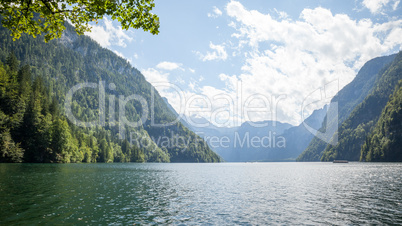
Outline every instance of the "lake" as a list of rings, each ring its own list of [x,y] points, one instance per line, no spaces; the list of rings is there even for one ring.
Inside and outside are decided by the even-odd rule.
[[[182,164],[138,164],[134,163],[116,164],[0,164],[0,225],[19,224],[157,224],[161,223],[230,225],[237,224],[340,224],[402,224],[402,163],[354,163],[344,164],[322,163],[256,163]]]

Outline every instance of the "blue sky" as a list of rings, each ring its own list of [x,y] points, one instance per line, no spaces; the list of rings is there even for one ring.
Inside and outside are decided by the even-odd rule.
[[[178,1],[156,0],[154,12],[160,17],[160,35],[152,35],[141,30],[122,31],[117,22],[106,18],[93,28],[89,35],[103,46],[110,49],[130,61],[132,65],[141,71],[147,79],[156,86],[161,95],[166,97],[177,111],[185,115],[200,115],[219,126],[234,126],[246,121],[276,120],[297,125],[315,109],[323,107],[336,92],[352,80],[362,65],[371,58],[398,52],[401,48],[402,40],[402,13],[400,1],[389,0],[337,1],[265,1],[261,0],[249,1],[228,1],[196,0]],[[160,82],[170,83],[173,87],[159,86]],[[180,95],[176,91],[180,88]]]

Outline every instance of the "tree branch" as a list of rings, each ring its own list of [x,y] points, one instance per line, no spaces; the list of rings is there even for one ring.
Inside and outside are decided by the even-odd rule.
[[[56,13],[50,8],[52,7],[48,5],[48,1],[44,0],[41,0],[41,1],[52,14],[54,15]]]

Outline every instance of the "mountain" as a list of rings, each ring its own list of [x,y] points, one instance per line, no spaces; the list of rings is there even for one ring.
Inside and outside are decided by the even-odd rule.
[[[321,159],[323,161],[331,161],[335,159],[345,159],[351,161],[357,161],[360,159],[362,146],[368,135],[374,128],[383,110],[390,98],[390,96],[394,91],[397,86],[398,81],[402,79],[402,52],[400,52],[394,59],[391,65],[387,66],[385,71],[378,76],[372,91],[352,112],[348,118],[344,121],[338,130],[338,136],[339,140],[336,145],[329,144],[326,148]],[[394,129],[399,131],[399,127]]]
[[[157,125],[173,122],[176,117],[156,90],[152,99],[153,88],[139,71],[131,66],[128,62],[111,51],[102,47],[87,36],[78,36],[75,32],[73,27],[66,23],[66,30],[60,39],[44,43],[43,37],[33,38],[24,34],[18,41],[13,41],[9,31],[1,26],[0,31],[0,61],[6,65],[8,58],[12,52],[19,61],[19,66],[8,76],[13,80],[18,80],[17,72],[25,65],[29,65],[32,80],[41,79],[47,91],[43,91],[43,96],[47,96],[49,100],[55,99],[60,107],[61,116],[68,124],[63,124],[71,133],[71,140],[75,150],[88,149],[92,154],[91,162],[132,161],[127,156],[136,151],[141,151],[144,156],[143,160],[150,162],[220,162],[219,156],[212,151],[202,139],[179,122],[168,126]],[[65,162],[82,162],[82,157],[72,159],[70,154],[66,155]],[[50,160],[37,157],[30,159],[24,157],[25,161],[45,162]],[[77,91],[70,96],[66,96],[70,89],[76,85]],[[65,114],[70,107],[73,118]],[[14,112],[5,116],[1,115],[7,118],[13,118]],[[42,111],[42,117],[46,117],[46,111]],[[133,144],[127,149],[127,141]],[[138,126],[133,123],[143,121]],[[91,86],[86,88],[80,84]],[[2,104],[2,110],[7,106]],[[121,151],[126,148],[127,153]],[[82,126],[87,123],[87,127]]]
[[[318,109],[313,112],[304,122],[297,126],[292,127],[285,131],[282,135],[286,141],[286,147],[277,148],[270,152],[270,156],[269,156],[271,160],[291,160],[293,161],[304,151],[316,134],[309,131],[306,127],[306,125],[312,129],[316,131],[320,128],[323,122],[327,112],[329,106],[325,105],[322,109]]]
[[[237,127],[217,127],[213,125],[206,119],[200,116],[193,115],[193,116],[181,119],[191,126],[189,127],[204,139],[214,151],[220,155],[225,161],[230,162],[259,161],[294,161],[299,154],[305,149],[314,135],[307,130],[303,124],[297,126],[293,126],[287,123],[283,123],[274,121],[270,121],[254,122],[260,125],[267,124],[261,127],[255,125],[251,122],[246,122]],[[310,117],[305,120],[306,124],[315,129],[320,127],[326,112],[326,106],[322,109],[315,110]]]
[[[360,161],[386,161],[390,162],[395,161],[402,162],[402,129],[401,131],[402,123],[402,80],[399,80],[398,84],[394,92],[383,110],[379,119],[372,132],[366,139],[362,147],[361,152]]]
[[[191,125],[192,130],[202,137],[216,153],[220,155],[226,162],[253,161],[262,160],[268,149],[274,146],[273,138],[282,133],[291,126],[290,124],[271,121],[257,122],[261,124],[265,123],[266,125],[262,127],[254,127],[251,122],[246,122],[237,127],[217,127],[204,118],[197,116],[193,116],[186,119],[187,123]],[[196,125],[209,125],[204,127]]]
[[[327,117],[325,117],[324,121],[319,131],[325,134],[328,142],[333,136],[338,127],[337,123],[341,124],[347,119],[355,107],[362,102],[371,91],[375,85],[377,78],[386,70],[386,66],[392,62],[396,56],[396,54],[388,56],[378,57],[373,59],[365,63],[351,83],[350,83],[340,90],[331,100],[328,112],[332,112],[337,111],[338,115],[337,120],[331,120],[327,121]],[[317,137],[314,137],[311,141],[306,149],[301,153],[297,159],[297,161],[320,161],[324,151],[328,143]],[[327,127],[330,128],[327,132]],[[336,110],[333,106],[336,106]]]

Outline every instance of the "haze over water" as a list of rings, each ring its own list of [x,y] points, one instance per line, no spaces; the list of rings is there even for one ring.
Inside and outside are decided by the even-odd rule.
[[[290,224],[348,224],[402,224],[402,163],[354,163],[344,164],[322,163],[233,163],[211,164],[130,164],[0,164],[0,223],[5,225],[14,224],[75,224],[79,223],[102,224],[118,224],[195,223],[224,225],[239,224],[265,224],[269,223]]]

